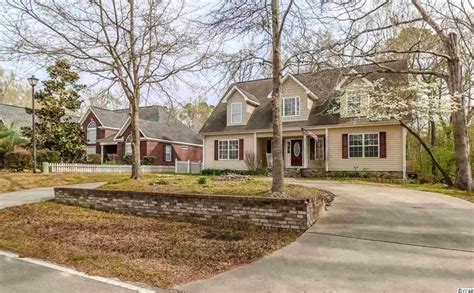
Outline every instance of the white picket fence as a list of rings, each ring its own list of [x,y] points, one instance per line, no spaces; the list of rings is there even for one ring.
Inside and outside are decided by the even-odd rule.
[[[114,165],[86,164],[64,163],[49,163],[49,171],[52,173],[131,173],[131,165]],[[175,172],[175,166],[151,165],[145,165],[141,167],[143,173],[171,173]]]
[[[201,173],[201,172],[203,168],[203,163],[201,162],[194,162],[189,160],[187,161],[179,161],[175,158],[175,173],[184,173],[197,174]]]

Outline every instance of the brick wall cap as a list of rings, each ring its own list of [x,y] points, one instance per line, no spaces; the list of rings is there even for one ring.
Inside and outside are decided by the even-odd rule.
[[[322,196],[316,196],[311,198],[297,199],[290,198],[286,199],[266,197],[250,196],[225,195],[203,194],[181,193],[146,192],[134,191],[111,190],[99,189],[87,189],[67,187],[55,187],[54,190],[55,194],[59,191],[67,192],[77,194],[78,192],[84,195],[91,195],[111,198],[112,197],[116,198],[127,197],[139,198],[148,197],[157,197],[184,198],[207,199],[232,200],[240,201],[265,203],[272,202],[276,202],[280,203],[285,202],[294,204],[312,202],[322,200]]]

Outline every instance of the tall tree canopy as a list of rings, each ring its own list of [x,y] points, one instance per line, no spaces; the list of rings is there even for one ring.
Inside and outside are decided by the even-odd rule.
[[[142,97],[150,93],[157,95],[166,96],[169,88],[181,73],[195,70],[202,65],[209,50],[209,46],[201,46],[204,36],[201,32],[194,30],[188,19],[193,9],[192,4],[181,0],[138,0],[116,1],[93,0],[89,1],[75,0],[68,1],[54,0],[9,0],[2,3],[0,13],[5,20],[2,24],[4,32],[0,46],[12,56],[41,58],[46,60],[65,59],[81,71],[94,75],[102,81],[117,89],[127,98],[131,114],[132,140],[132,178],[141,179],[140,157],[139,108]]]

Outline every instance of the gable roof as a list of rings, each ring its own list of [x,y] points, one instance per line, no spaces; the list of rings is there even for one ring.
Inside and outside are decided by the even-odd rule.
[[[139,123],[141,132],[145,138],[152,139],[172,141],[202,145],[202,140],[197,133],[192,130],[174,117],[170,113],[165,107],[161,106],[140,107],[140,121]],[[122,124],[118,133],[116,134],[114,139],[121,140],[124,132],[128,127],[130,123],[130,118],[127,118]]]
[[[102,127],[119,129],[122,125],[124,121],[128,118],[128,111],[122,111],[125,109],[117,110],[112,110],[91,106],[88,110],[83,116],[80,121],[81,124],[91,111],[99,121]]]
[[[308,120],[303,121],[283,122],[283,127],[298,127],[324,125],[328,125],[346,122],[351,118],[342,118],[337,114],[328,114],[327,111],[330,107],[331,99],[335,92],[335,88],[342,80],[347,79],[347,74],[353,70],[369,81],[374,81],[384,77],[386,82],[396,84],[406,81],[406,75],[391,73],[376,72],[381,69],[376,65],[361,65],[352,67],[329,69],[313,73],[294,74],[292,77],[301,83],[313,94],[317,97],[310,111]],[[226,104],[222,102],[218,103],[199,133],[225,132],[267,129],[271,129],[272,115],[271,99],[267,98],[272,89],[272,79],[268,78],[235,83],[231,85],[236,87],[253,95],[258,101],[260,105],[256,107],[246,125],[227,125]],[[406,60],[397,60],[384,63],[385,66],[394,69],[407,69],[407,64]]]
[[[32,116],[26,112],[26,108],[24,107],[17,106],[0,103],[0,120],[5,124],[9,124],[14,123],[18,127],[31,127],[32,123]]]

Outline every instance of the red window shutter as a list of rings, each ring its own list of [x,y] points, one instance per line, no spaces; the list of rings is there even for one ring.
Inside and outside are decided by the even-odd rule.
[[[310,145],[309,156],[310,160],[315,160],[315,140],[316,139],[310,138]]]
[[[239,139],[239,160],[243,160],[244,158],[244,141],[243,139]]]
[[[342,157],[343,159],[347,159],[348,157],[348,134],[342,134]]]
[[[379,153],[380,158],[385,158],[387,157],[386,146],[386,132],[381,132],[379,133],[379,137],[380,155]]]
[[[214,140],[214,160],[216,160],[217,162],[218,158],[218,140]]]

